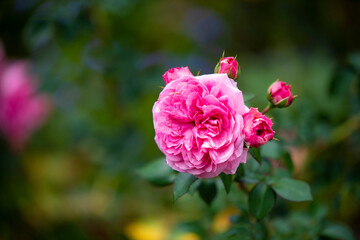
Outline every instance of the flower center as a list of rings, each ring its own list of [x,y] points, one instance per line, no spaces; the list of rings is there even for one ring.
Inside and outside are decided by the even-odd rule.
[[[222,125],[221,121],[215,117],[210,117],[205,119],[197,126],[197,127],[199,135],[203,137],[208,136],[214,137],[220,133]]]
[[[260,136],[264,133],[264,129],[260,129],[256,131],[256,135]]]

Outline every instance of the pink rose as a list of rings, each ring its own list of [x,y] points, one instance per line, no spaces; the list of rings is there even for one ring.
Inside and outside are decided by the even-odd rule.
[[[243,115],[244,124],[243,133],[245,138],[244,139],[247,145],[251,147],[255,147],[256,148],[264,144],[273,139],[274,132],[271,128],[273,124],[271,120],[261,113],[259,112],[257,108],[251,108],[248,112]]]
[[[26,62],[4,63],[2,61],[0,68],[0,130],[7,139],[14,150],[21,150],[32,132],[41,125],[46,118],[50,107],[50,102],[47,96],[36,94],[36,86],[34,82],[34,76],[28,72],[28,66]]]
[[[229,174],[234,174],[240,163],[246,163],[247,148],[243,148],[244,142],[242,133],[243,129],[243,121],[242,116],[247,110],[243,100],[242,92],[236,87],[236,83],[225,74],[210,74],[199,76],[186,76],[170,82],[163,90],[153,108],[153,117],[155,132],[156,133],[155,140],[160,149],[166,156],[166,160],[167,164],[177,171],[189,173],[200,178],[209,178],[217,176],[222,172]]]
[[[278,80],[272,84],[268,89],[268,93],[267,97],[270,102],[275,106],[280,108],[289,106],[291,104],[295,97],[292,95],[291,90],[291,86],[286,84],[285,82],[279,81]]]
[[[173,81],[182,77],[190,76],[194,76],[193,75],[190,71],[188,67],[180,67],[182,68],[176,67],[178,68],[173,68],[167,71],[163,76],[163,78],[166,84],[167,84],[172,81]]]
[[[238,75],[240,72],[240,67],[234,57],[224,57],[226,58],[222,58],[215,68],[215,73],[224,73],[228,75],[228,77],[234,79],[234,80],[237,79]]]

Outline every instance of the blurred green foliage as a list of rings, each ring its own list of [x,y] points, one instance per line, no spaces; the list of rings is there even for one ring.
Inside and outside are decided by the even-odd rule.
[[[188,66],[192,72],[211,73],[223,49],[229,55],[236,55],[243,72],[237,84],[242,91],[256,94],[249,106],[266,107],[266,87],[278,78],[292,84],[293,91],[300,96],[289,109],[272,111],[275,130],[280,141],[262,149],[266,157],[276,159],[289,151],[294,163],[294,176],[310,182],[315,201],[305,204],[288,204],[280,199],[272,211],[274,220],[269,233],[260,232],[261,223],[251,230],[260,234],[256,239],[278,235],[272,239],[312,239],[323,230],[321,239],[338,238],[336,233],[349,231],[347,227],[331,221],[348,224],[359,240],[360,200],[360,63],[359,1],[350,0],[289,1],[273,0],[209,1],[169,0],[1,0],[0,5],[0,38],[11,59],[25,58],[31,61],[34,72],[39,76],[40,90],[51,94],[54,106],[51,116],[43,127],[33,135],[26,148],[21,154],[12,154],[4,140],[0,145],[0,182],[3,190],[0,199],[0,239],[134,239],[134,222],[161,221],[165,224],[149,224],[169,239],[180,239],[182,233],[194,233],[206,239],[209,234],[223,228],[215,227],[222,209],[240,205],[245,201],[242,195],[219,193],[209,208],[205,205],[197,194],[185,197],[173,203],[171,188],[155,189],[138,176],[135,170],[161,155],[155,143],[151,109],[164,83],[161,76],[169,67]],[[245,228],[238,219],[238,234]],[[150,226],[148,236],[155,233]]]

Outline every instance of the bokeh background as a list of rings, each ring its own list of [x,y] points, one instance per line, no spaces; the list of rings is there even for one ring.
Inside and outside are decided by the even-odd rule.
[[[289,149],[295,164],[295,177],[310,182],[315,200],[311,203],[286,204],[286,208],[276,208],[273,214],[288,215],[302,210],[300,222],[293,225],[292,231],[308,232],[315,223],[310,219],[319,215],[345,224],[351,228],[356,237],[360,239],[360,30],[360,2],[355,0],[295,0],[291,1],[273,0],[231,0],[225,1],[189,0],[0,0],[0,38],[8,61],[26,60],[30,62],[32,74],[37,76],[38,92],[47,94],[52,100],[52,110],[44,124],[33,134],[21,151],[12,151],[4,134],[1,138],[0,163],[0,239],[112,239],[155,240],[170,239],[187,240],[200,239],[204,231],[222,232],[227,226],[227,216],[233,211],[231,199],[220,193],[212,207],[206,206],[196,195],[184,197],[173,204],[172,187],[154,188],[136,173],[136,169],[162,156],[153,139],[152,108],[164,83],[161,75],[171,67],[188,66],[193,73],[211,73],[223,51],[229,56],[236,55],[243,71],[237,83],[240,90],[257,95],[248,105],[264,108],[267,103],[265,94],[268,86],[278,78],[292,85],[293,92],[299,96],[291,107],[285,110],[275,110],[271,113],[280,142],[272,145],[283,144]]]

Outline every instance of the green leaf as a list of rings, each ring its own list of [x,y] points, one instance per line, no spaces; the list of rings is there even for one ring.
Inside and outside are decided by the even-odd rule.
[[[291,173],[293,173],[294,166],[292,160],[291,155],[287,152],[286,151],[283,155],[283,159],[282,157],[283,162],[287,168],[290,172]]]
[[[261,155],[260,150],[259,148],[251,148],[253,147],[249,148],[249,151],[252,157],[261,165],[262,163],[262,159]]]
[[[220,176],[225,188],[227,194],[228,193],[229,193],[231,188],[233,175],[230,174],[228,175],[224,173],[221,173]]]
[[[270,174],[273,169],[270,162],[269,163],[268,159],[264,158],[263,159],[262,163],[256,171],[257,172],[261,174],[262,176]]]
[[[277,159],[281,158],[282,155],[284,150],[283,149],[282,145],[279,142],[275,141],[270,141],[265,144],[266,145],[261,146],[261,153],[263,157],[265,157],[273,159]]]
[[[221,239],[222,240],[226,239],[229,240],[240,240],[238,239],[245,240],[251,240],[251,225],[249,224],[234,224],[225,234]]]
[[[211,181],[202,181],[198,189],[200,197],[209,205],[210,205],[215,198],[217,193],[217,190],[215,182]]]
[[[312,197],[310,188],[308,184],[302,181],[292,179],[288,178],[281,178],[274,182],[272,187],[277,194],[285,199],[292,201],[308,201],[312,200]]]
[[[158,186],[165,186],[173,183],[175,179],[176,174],[175,173],[166,163],[165,158],[160,159],[152,162],[144,166],[138,170],[137,169],[137,173],[148,181],[152,184]]]
[[[191,195],[192,195],[196,192],[197,192],[199,186],[201,182],[199,181],[195,181],[190,187],[187,193]]]
[[[322,232],[322,235],[325,236],[336,239],[351,240],[355,240],[355,238],[352,233],[350,229],[346,226],[342,224],[336,223],[331,223],[326,226]]]
[[[262,179],[263,175],[263,174],[258,173],[260,166],[259,164],[255,159],[251,158],[247,160],[246,164],[240,164],[237,170],[234,181],[239,182],[255,183],[259,182]]]
[[[259,220],[265,217],[270,211],[273,207],[275,203],[276,196],[273,190],[265,184],[261,183],[259,183],[252,189],[249,195],[249,199],[248,202],[249,206],[249,210],[254,217]]]
[[[255,98],[255,95],[252,93],[243,93],[243,96],[244,102],[247,102]]]
[[[274,167],[272,175],[266,176],[265,181],[268,185],[272,185],[276,182],[283,178],[291,178],[291,175],[289,171],[285,169],[275,168]]]
[[[245,168],[244,166],[245,164],[240,163],[238,168],[235,174],[234,181],[238,182],[242,180],[240,180],[244,175],[245,177]]]
[[[251,158],[247,160],[246,164],[244,164],[245,171],[245,175],[248,171],[254,172],[257,172],[261,166],[254,158]]]
[[[179,173],[176,177],[174,184],[173,195],[174,193],[174,200],[176,200],[186,193],[189,189],[190,187],[197,179],[196,177],[190,174],[186,173]]]

